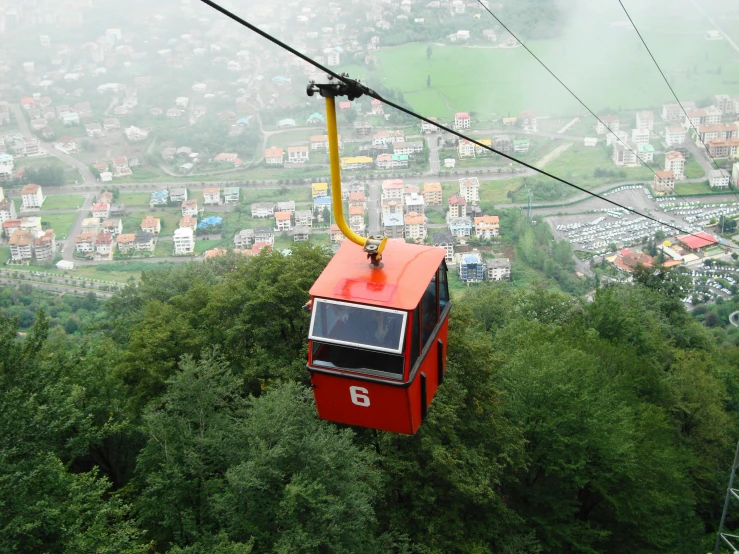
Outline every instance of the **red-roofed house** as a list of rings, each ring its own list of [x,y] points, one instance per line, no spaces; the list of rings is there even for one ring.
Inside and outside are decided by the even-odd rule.
[[[449,218],[465,217],[466,212],[466,201],[461,195],[455,194],[448,198],[449,214]]]
[[[127,158],[125,156],[113,158],[113,172],[115,176],[123,176],[130,175],[133,173],[129,167]]]
[[[99,202],[92,205],[91,211],[92,217],[103,219],[108,219],[110,216],[110,205],[106,202]]]
[[[718,244],[718,240],[707,233],[703,232],[699,232],[688,235],[677,237],[677,239],[683,246],[692,251],[697,251],[703,248],[717,244]]]
[[[274,215],[276,223],[276,231],[288,231],[292,229],[292,216],[290,212],[286,211],[277,211]]]
[[[475,233],[478,238],[490,239],[490,238],[498,236],[499,232],[499,216],[482,216],[474,218]]]
[[[455,120],[454,124],[456,129],[465,129],[470,128],[471,122],[469,113],[465,112],[460,112],[455,114]]]
[[[284,165],[284,153],[283,148],[273,147],[265,150],[264,152],[264,156],[266,164],[271,165]]]

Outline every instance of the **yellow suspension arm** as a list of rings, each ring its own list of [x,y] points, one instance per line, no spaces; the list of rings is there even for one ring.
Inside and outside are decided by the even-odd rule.
[[[363,237],[352,231],[346,222],[343,212],[343,206],[341,188],[340,163],[339,154],[338,135],[336,117],[335,99],[332,97],[325,97],[326,105],[327,125],[331,179],[331,186],[332,208],[334,215],[335,222],[341,231],[348,239],[364,248],[368,238]]]

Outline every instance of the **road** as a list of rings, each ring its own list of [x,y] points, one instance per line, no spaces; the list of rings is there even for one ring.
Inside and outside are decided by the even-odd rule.
[[[83,288],[57,284],[29,281],[21,279],[10,278],[4,277],[0,277],[0,285],[7,286],[19,286],[25,284],[30,286],[36,288],[57,294],[87,294],[92,292],[97,296],[101,298],[109,298],[113,296],[114,292]]]
[[[94,194],[87,194],[83,203],[82,207],[77,210],[78,215],[73,225],[66,238],[63,242],[64,248],[62,255],[63,260],[77,262],[73,255],[75,247],[75,237],[81,232],[82,222],[87,216],[93,204]]]
[[[427,137],[427,141],[429,149],[429,153],[430,173],[434,175],[440,172],[439,146],[438,145],[438,135],[434,133]]]
[[[86,165],[72,157],[56,149],[52,143],[40,141],[40,144],[42,149],[52,156],[74,167],[80,172],[83,182],[91,184],[97,182],[90,170]],[[22,109],[19,104],[11,104],[10,109],[12,110],[20,131],[25,136],[30,137],[34,136],[29,127]]]

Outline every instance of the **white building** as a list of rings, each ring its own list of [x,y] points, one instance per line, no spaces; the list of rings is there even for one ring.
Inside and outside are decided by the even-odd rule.
[[[636,113],[636,128],[642,130],[647,130],[651,132],[653,130],[654,122],[654,113],[651,111],[641,111]]]
[[[466,200],[467,204],[475,204],[479,203],[479,181],[475,176],[470,178],[463,178],[459,179],[460,189],[459,195]]]
[[[712,189],[715,188],[728,188],[730,181],[730,175],[726,170],[722,169],[718,169],[716,170],[712,170],[709,174],[709,183]]]
[[[469,113],[465,112],[460,112],[455,114],[455,120],[454,124],[456,129],[468,129],[471,125],[471,121]]]
[[[511,264],[509,258],[496,258],[487,260],[486,265],[486,279],[492,281],[510,280],[511,274]]]
[[[665,154],[665,165],[664,169],[667,171],[673,171],[676,179],[681,179],[684,177],[685,159],[681,153],[676,151],[672,151]]]
[[[28,184],[23,187],[21,192],[22,196],[22,210],[37,210],[41,208],[44,201],[41,186],[36,184]]]
[[[183,255],[192,254],[194,251],[194,236],[192,228],[186,227],[176,229],[173,236],[174,250],[174,255]]]

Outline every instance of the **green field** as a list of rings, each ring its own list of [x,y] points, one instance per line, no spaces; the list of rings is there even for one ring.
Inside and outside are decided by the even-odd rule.
[[[77,213],[71,213],[67,214],[46,214],[48,215],[41,214],[42,224],[47,225],[48,228],[52,228],[54,229],[57,240],[66,238],[72,227],[77,217]]]
[[[169,210],[145,211],[139,211],[131,213],[123,218],[123,233],[133,233],[140,232],[140,228],[142,219],[149,215],[156,218],[160,218],[161,222],[161,236],[171,236],[178,227],[179,221],[181,217],[181,212],[177,207]]]
[[[678,182],[675,186],[675,192],[677,195],[696,194],[710,194],[714,192],[709,185],[708,180],[703,182],[695,183],[682,183]]]
[[[10,257],[10,247],[8,246],[0,246],[0,265],[4,265],[6,262]]]
[[[377,50],[379,67],[373,70],[360,66],[341,67],[355,77],[363,78],[369,87],[382,83],[386,87],[401,91],[414,109],[426,116],[437,116],[447,119],[458,111],[477,112],[477,119],[495,119],[530,108],[542,115],[585,114],[585,110],[524,48],[504,49],[443,45],[434,45],[432,57],[427,59],[425,43],[415,43]],[[595,112],[649,108],[675,100],[618,4],[582,3],[572,15],[559,38],[548,40],[526,40],[526,45]],[[656,2],[631,3],[632,17],[679,97],[684,100],[699,100],[732,88],[726,85],[739,82],[739,66],[736,53],[726,40],[706,41],[703,33],[713,27],[688,0],[678,0],[667,5]],[[426,78],[431,77],[431,87],[426,86]]]
[[[122,203],[126,205],[126,207],[147,206],[151,197],[149,193],[120,193],[116,203]]]
[[[293,130],[282,132],[269,136],[267,140],[267,147],[277,146],[285,149],[289,146],[309,145],[309,136],[326,134],[324,129],[316,128],[317,129],[303,130]]]
[[[55,195],[53,196],[47,196],[44,201],[43,206],[43,210],[52,210],[75,209],[81,207],[86,197],[77,195]]]

